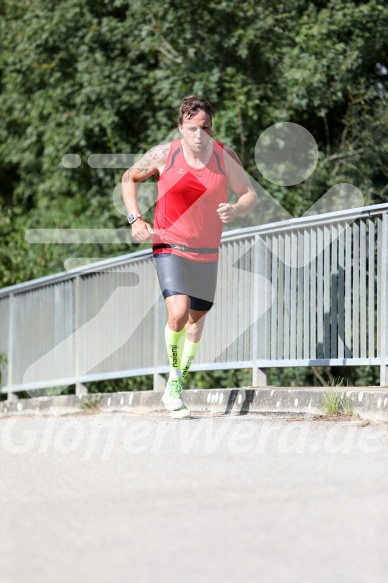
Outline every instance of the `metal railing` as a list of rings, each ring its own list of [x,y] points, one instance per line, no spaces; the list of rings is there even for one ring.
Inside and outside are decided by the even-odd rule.
[[[225,233],[222,240],[218,282],[215,305],[208,316],[199,352],[192,370],[251,368],[253,386],[261,382],[260,370],[270,367],[333,365],[376,365],[380,367],[380,384],[387,386],[387,281],[388,205],[384,204],[269,224]],[[169,370],[164,343],[165,307],[159,289],[150,250],[146,250],[13,286],[0,290],[0,354],[6,354],[7,362],[2,362],[3,394],[76,384],[77,392],[82,392],[83,384],[91,381],[152,374],[156,388],[161,375]]]

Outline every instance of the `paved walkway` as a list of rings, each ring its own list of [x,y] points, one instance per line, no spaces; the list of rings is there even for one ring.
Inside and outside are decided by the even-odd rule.
[[[191,582],[330,583],[386,583],[388,567],[388,424],[357,425],[353,423],[334,423],[265,419],[249,415],[241,417],[200,417],[187,421],[174,421],[164,414],[140,417],[120,413],[60,417],[13,417],[0,419],[1,451],[0,575],[2,583],[52,583]]]

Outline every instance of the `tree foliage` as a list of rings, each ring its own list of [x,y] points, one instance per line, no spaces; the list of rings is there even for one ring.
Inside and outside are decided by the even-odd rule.
[[[0,157],[2,181],[1,195],[3,240],[12,250],[8,260],[15,270],[1,269],[0,283],[9,283],[61,269],[64,255],[113,255],[128,250],[123,246],[94,249],[49,249],[46,245],[33,249],[21,241],[26,228],[75,227],[125,227],[125,220],[112,203],[112,192],[122,170],[90,168],[87,160],[92,153],[139,153],[165,138],[176,125],[176,111],[182,96],[190,92],[206,95],[215,104],[215,135],[235,147],[248,171],[293,214],[301,214],[332,185],[343,180],[360,187],[369,203],[385,201],[388,168],[386,88],[387,6],[378,0],[363,2],[336,0],[312,3],[302,0],[291,0],[287,2],[217,0],[193,3],[186,0],[151,3],[123,0],[6,1],[2,3],[1,26],[2,45],[0,106],[2,117]],[[284,120],[299,122],[312,132],[320,147],[320,163],[313,177],[297,188],[275,187],[260,176],[254,164],[253,151],[258,135],[271,124]],[[83,163],[75,169],[63,168],[62,156],[69,153],[79,154]],[[7,231],[7,220],[12,222],[13,230]]]

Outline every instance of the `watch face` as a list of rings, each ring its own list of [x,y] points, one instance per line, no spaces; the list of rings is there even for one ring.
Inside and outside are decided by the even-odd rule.
[[[130,216],[129,214],[127,218],[129,223],[130,224],[131,224],[136,220],[137,216],[136,214],[130,214]]]

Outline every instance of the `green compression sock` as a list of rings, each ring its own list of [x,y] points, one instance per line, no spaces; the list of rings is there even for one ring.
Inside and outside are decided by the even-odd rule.
[[[168,357],[170,365],[170,377],[178,377],[182,376],[181,367],[181,360],[182,352],[183,348],[181,339],[185,333],[185,327],[181,331],[175,332],[169,328],[167,323],[165,330],[165,338],[167,350]]]
[[[183,350],[181,361],[182,369],[182,377],[185,378],[196,355],[199,347],[200,342],[194,343],[190,341],[186,338],[184,345]]]

